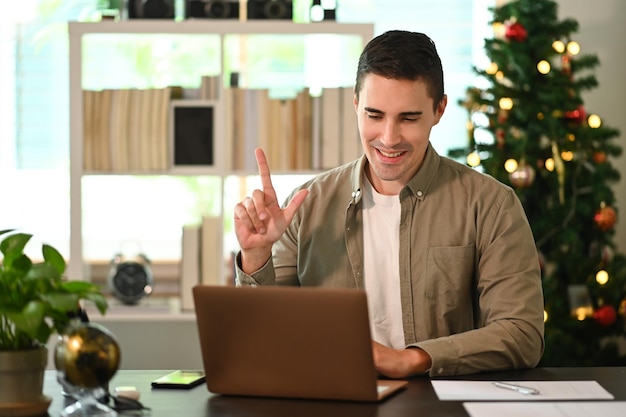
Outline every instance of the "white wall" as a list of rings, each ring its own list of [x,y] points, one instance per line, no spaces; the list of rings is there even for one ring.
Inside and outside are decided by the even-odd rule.
[[[619,215],[615,239],[619,249],[622,253],[626,252],[626,154],[626,118],[624,114],[626,107],[626,50],[623,43],[626,38],[626,26],[623,22],[626,18],[626,0],[598,0],[594,2],[587,0],[557,0],[560,20],[567,17],[577,20],[579,24],[579,30],[575,39],[580,43],[583,51],[596,54],[600,60],[600,64],[594,72],[599,83],[598,87],[590,91],[583,96],[587,112],[599,114],[607,125],[619,129],[621,133],[619,143],[623,150],[623,155],[613,161],[620,172],[622,177],[621,181],[613,187],[617,200],[616,205]]]

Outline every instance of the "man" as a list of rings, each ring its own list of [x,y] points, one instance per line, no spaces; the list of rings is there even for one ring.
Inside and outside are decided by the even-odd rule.
[[[371,40],[360,55],[357,73],[354,102],[364,156],[358,160],[317,176],[293,192],[284,208],[279,206],[263,151],[255,151],[263,186],[234,207],[235,228],[241,251],[237,258],[237,281],[239,285],[289,285],[363,288],[367,292],[376,368],[381,374],[395,379],[428,372],[432,377],[536,366],[543,351],[543,302],[538,258],[531,231],[520,202],[511,188],[456,162],[439,156],[429,142],[431,128],[439,122],[448,103],[443,87],[443,71],[434,43],[424,34],[391,30]]]

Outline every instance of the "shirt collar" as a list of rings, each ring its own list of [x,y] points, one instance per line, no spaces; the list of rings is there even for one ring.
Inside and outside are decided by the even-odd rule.
[[[439,155],[429,142],[424,159],[421,166],[417,172],[409,181],[406,187],[420,200],[424,199],[434,179],[442,158]]]

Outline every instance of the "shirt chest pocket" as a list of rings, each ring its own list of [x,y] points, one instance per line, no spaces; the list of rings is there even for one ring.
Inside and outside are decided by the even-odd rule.
[[[463,246],[432,247],[428,250],[426,266],[426,296],[431,299],[448,306],[460,306],[467,303],[471,299],[474,268],[475,246],[472,244]]]

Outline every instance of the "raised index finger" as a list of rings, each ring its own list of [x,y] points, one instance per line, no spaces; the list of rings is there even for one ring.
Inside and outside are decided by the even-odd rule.
[[[255,156],[256,158],[263,189],[264,192],[271,190],[273,191],[273,185],[271,181],[270,171],[264,151],[260,148],[255,148]]]

